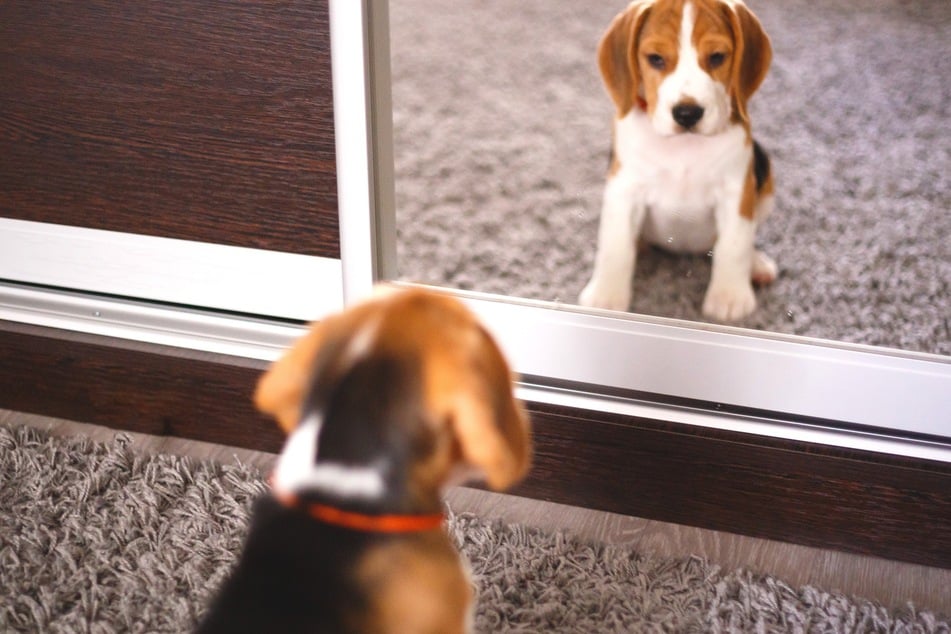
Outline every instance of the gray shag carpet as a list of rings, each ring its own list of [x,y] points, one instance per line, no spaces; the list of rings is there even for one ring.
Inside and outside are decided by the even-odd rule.
[[[0,632],[183,632],[193,628],[211,594],[227,573],[241,546],[252,501],[267,490],[258,470],[244,466],[227,466],[166,455],[147,455],[133,450],[129,436],[118,435],[111,443],[97,443],[84,439],[51,437],[34,429],[0,427]],[[936,632],[951,633],[951,624],[934,613],[908,608],[894,613],[870,602],[823,591],[813,587],[794,588],[775,578],[718,569],[697,558],[669,560],[647,558],[622,548],[583,543],[564,535],[490,523],[471,516],[450,516],[449,531],[471,563],[481,590],[476,622],[478,632]]]
[[[756,329],[947,355],[951,354],[951,84],[951,1],[933,0],[747,0],[773,40],[774,60],[769,76],[752,101],[753,134],[771,154],[777,181],[777,209],[760,230],[758,244],[778,261],[781,275],[775,284],[757,291],[759,311],[738,325]],[[627,0],[485,0],[451,3],[438,0],[394,0],[390,1],[399,275],[412,281],[573,304],[592,271],[604,175],[608,164],[613,109],[596,70],[595,51],[600,35]],[[680,257],[649,249],[638,258],[632,312],[701,321],[700,307],[711,269],[708,256]]]

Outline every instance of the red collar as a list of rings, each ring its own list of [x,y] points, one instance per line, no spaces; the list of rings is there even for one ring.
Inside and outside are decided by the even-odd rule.
[[[279,501],[287,507],[303,509],[316,520],[329,524],[357,531],[393,534],[398,533],[423,532],[440,528],[445,518],[442,514],[418,515],[400,515],[396,514],[370,515],[347,511],[325,504],[301,502],[297,496],[292,493],[280,492],[272,488],[272,492]]]

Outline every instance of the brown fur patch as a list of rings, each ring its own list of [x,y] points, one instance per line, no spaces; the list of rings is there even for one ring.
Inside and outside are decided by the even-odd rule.
[[[465,632],[473,595],[472,588],[462,569],[459,558],[447,536],[441,531],[432,531],[387,542],[371,549],[361,558],[355,574],[362,587],[371,589],[370,604],[358,631],[378,633],[409,634],[453,634]]]
[[[732,78],[732,68],[736,61],[735,50],[735,36],[728,14],[731,10],[721,2],[705,0],[693,0],[696,12],[692,43],[697,52],[699,65],[717,81],[728,88]],[[724,61],[716,67],[712,62],[712,58],[715,54],[723,56]]]
[[[759,203],[764,198],[773,195],[774,191],[774,180],[772,170],[767,173],[766,178],[757,190],[756,179],[753,161],[751,160],[744,182],[739,211],[741,216],[750,220],[755,219]]]
[[[530,448],[527,433],[527,419],[521,407],[511,396],[513,378],[499,349],[488,334],[467,311],[458,310],[455,324],[445,323],[438,337],[433,327],[428,330],[427,353],[424,369],[426,402],[437,423],[448,424],[464,463],[480,470],[491,488],[500,490],[508,487],[523,476],[528,467]]]
[[[598,51],[598,61],[601,75],[610,96],[615,104],[618,118],[624,116],[636,104],[642,92],[639,66],[637,62],[635,45],[653,0],[643,0],[639,2],[632,2],[627,9],[616,16],[599,42]]]
[[[309,386],[313,361],[325,338],[323,326],[315,323],[304,337],[300,339],[274,363],[258,382],[254,397],[255,406],[261,411],[274,417],[282,430],[288,434],[297,426],[301,414],[300,410],[306,390]]]
[[[772,49],[770,40],[756,17],[744,5],[734,5],[732,9],[727,6],[727,12],[734,35],[735,50],[729,86],[734,116],[749,128],[749,118],[747,108],[748,101],[762,83],[770,66],[772,58]]]

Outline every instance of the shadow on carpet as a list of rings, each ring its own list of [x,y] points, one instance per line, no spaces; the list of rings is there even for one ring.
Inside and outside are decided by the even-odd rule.
[[[180,632],[192,629],[241,548],[252,500],[267,490],[259,470],[245,466],[227,466],[166,455],[146,455],[133,449],[129,437],[119,434],[112,443],[95,443],[85,439],[51,437],[32,428],[0,428],[0,631]],[[776,579],[741,571],[725,572],[697,558],[664,560],[645,557],[625,549],[584,543],[567,536],[490,523],[471,516],[450,516],[448,530],[470,561],[481,593],[475,625],[478,632],[735,632],[950,632],[951,626],[933,613],[912,608],[893,612],[873,603],[808,587],[794,588]]]

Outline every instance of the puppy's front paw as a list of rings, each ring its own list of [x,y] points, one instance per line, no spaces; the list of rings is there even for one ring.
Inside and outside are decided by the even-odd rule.
[[[596,280],[591,280],[581,292],[579,298],[579,304],[586,307],[606,309],[610,310],[625,311],[629,309],[631,298],[631,292],[629,286],[616,284],[610,285],[596,282]]]
[[[702,309],[705,316],[723,322],[739,320],[751,314],[756,309],[756,299],[751,285],[747,283],[722,284],[711,284],[707,292]]]

